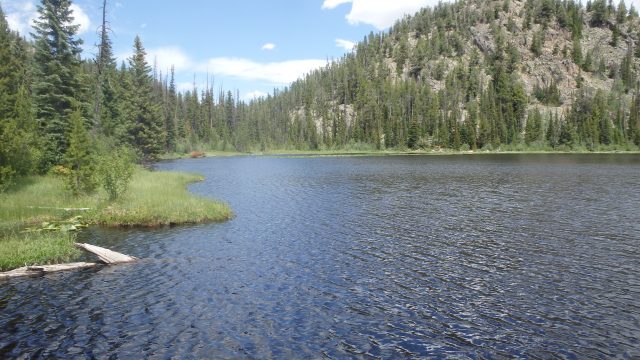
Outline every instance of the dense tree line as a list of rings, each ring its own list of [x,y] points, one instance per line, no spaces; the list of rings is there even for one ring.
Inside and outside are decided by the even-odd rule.
[[[77,26],[72,25],[70,0],[41,0],[32,38],[27,39],[10,30],[0,8],[0,184],[8,184],[14,177],[48,171],[56,165],[64,165],[81,177],[87,156],[126,147],[134,149],[142,161],[152,161],[162,153],[206,149],[246,151],[289,148],[315,149],[348,147],[482,149],[537,147],[541,148],[596,149],[604,147],[633,148],[640,146],[638,68],[640,53],[640,30],[637,9],[601,0],[590,1],[584,6],[573,0],[480,1],[472,0],[444,3],[400,20],[388,32],[368,34],[355,50],[268,96],[246,103],[239,99],[239,94],[208,86],[179,93],[172,69],[167,75],[150,66],[140,37],[135,39],[133,56],[125,63],[116,64],[106,20],[102,23],[96,59],[82,59]],[[570,94],[554,79],[528,89],[521,76],[523,58],[536,59],[544,56],[577,69]],[[624,56],[608,57],[593,47],[584,48],[584,32],[598,27],[612,35],[607,49],[624,49]],[[569,37],[568,43],[548,49],[551,30]],[[613,84],[609,90],[586,85],[585,78]],[[489,30],[486,40],[477,33],[480,28]],[[106,19],[107,1],[102,18]]]

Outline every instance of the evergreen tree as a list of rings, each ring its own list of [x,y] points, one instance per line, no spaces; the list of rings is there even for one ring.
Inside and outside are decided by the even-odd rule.
[[[79,106],[81,84],[80,77],[81,72],[79,56],[81,52],[81,40],[75,37],[79,26],[71,24],[73,19],[70,0],[43,0],[38,7],[39,18],[34,22],[35,33],[33,34],[35,50],[34,57],[35,62],[33,91],[37,112],[37,116],[45,141],[46,147],[42,165],[45,169],[54,164],[60,164],[68,146],[66,135],[69,128],[69,118],[73,108]]]
[[[542,133],[542,117],[538,109],[534,111],[530,112],[527,119],[525,137],[525,141],[527,144],[531,144],[541,139]]]
[[[626,6],[624,0],[620,0],[618,7],[616,18],[616,20],[619,24],[623,24],[626,20],[628,15]]]
[[[177,93],[175,81],[175,70],[173,65],[171,68],[171,75],[167,97],[167,109],[166,111],[167,115],[165,119],[166,139],[166,150],[170,152],[175,151],[176,145],[176,131],[177,97]]]
[[[129,60],[130,67],[130,82],[127,89],[125,118],[128,138],[129,143],[137,150],[139,151],[145,161],[150,161],[155,160],[162,150],[164,142],[164,137],[162,120],[158,104],[154,101],[153,86],[153,79],[150,74],[151,70],[146,60],[146,52],[139,37],[137,35],[134,41],[134,53]]]
[[[71,171],[67,183],[71,191],[76,195],[93,191],[96,187],[94,158],[92,154],[91,144],[88,132],[85,127],[85,122],[82,117],[82,113],[80,109],[76,109],[70,116],[70,125],[71,129],[68,136],[69,147],[64,157],[67,165]]]
[[[109,35],[108,23],[106,19],[107,15],[107,0],[103,0],[102,13],[102,22],[99,36],[100,42],[98,46],[98,54],[95,63],[95,93],[93,113],[94,119],[94,125],[98,127],[104,135],[113,136],[115,132],[116,123],[119,116],[119,112],[117,108],[117,98],[115,86],[114,87],[116,65],[111,42]]]
[[[607,5],[605,0],[594,0],[591,6],[591,22],[590,20],[592,26],[600,26],[604,25],[607,19],[608,13]]]
[[[15,98],[22,81],[23,66],[19,54],[16,53],[17,47],[16,43],[20,41],[18,37],[12,33],[8,26],[5,16],[0,6],[0,120],[15,118],[14,110]]]

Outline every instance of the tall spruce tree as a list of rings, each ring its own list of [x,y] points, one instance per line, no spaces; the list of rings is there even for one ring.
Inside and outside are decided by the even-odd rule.
[[[97,185],[95,178],[95,163],[89,135],[85,127],[85,122],[82,117],[82,112],[78,107],[70,116],[70,130],[68,134],[69,147],[64,157],[65,161],[71,172],[67,179],[67,183],[71,191],[76,195],[93,191]]]
[[[43,0],[38,7],[39,18],[35,20],[33,37],[35,49],[34,58],[34,76],[33,91],[37,112],[37,119],[40,124],[46,146],[42,165],[44,170],[54,164],[60,164],[68,146],[66,135],[69,129],[69,119],[73,109],[79,105],[81,86],[80,54],[82,41],[76,37],[79,25],[72,25],[73,17],[70,0]]]
[[[146,53],[139,36],[136,36],[134,43],[134,55],[129,59],[130,69],[130,82],[126,99],[127,102],[125,111],[128,140],[133,147],[139,151],[145,161],[151,161],[156,159],[158,155],[162,152],[164,143],[164,134],[161,114],[161,110],[154,98],[153,85],[153,77],[150,75],[151,69],[146,60]]]
[[[14,177],[27,175],[33,171],[34,163],[38,156],[38,146],[32,109],[31,96],[28,90],[27,75],[29,62],[27,44],[15,33],[10,30],[1,7],[0,8],[0,191],[10,185]]]
[[[119,116],[117,105],[117,96],[115,86],[115,79],[116,65],[113,53],[111,41],[109,37],[109,27],[107,19],[107,0],[103,0],[102,11],[102,22],[99,35],[98,54],[95,60],[95,88],[93,112],[94,125],[99,128],[102,134],[109,136],[114,136],[117,119]]]

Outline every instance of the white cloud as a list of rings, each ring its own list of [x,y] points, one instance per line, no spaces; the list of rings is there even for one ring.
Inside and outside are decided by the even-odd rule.
[[[268,94],[264,92],[257,90],[250,92],[245,94],[242,98],[243,101],[247,102],[268,96]]]
[[[201,72],[208,70],[213,72],[213,74],[238,78],[248,80],[255,80],[266,81],[273,84],[288,84],[300,78],[312,70],[322,67],[326,65],[326,60],[318,60],[314,59],[306,60],[296,60],[268,63],[259,63],[248,59],[240,58],[219,57],[211,59],[204,65],[198,66]]]
[[[158,70],[166,73],[174,66],[176,71],[188,70],[193,67],[193,62],[187,54],[181,49],[175,46],[169,46],[165,47],[161,47],[157,48],[145,49],[147,54],[146,59],[151,66],[156,65]],[[128,62],[128,60],[132,55],[131,51],[123,53],[117,54],[118,61],[123,61]]]
[[[344,49],[348,51],[352,51],[355,46],[357,44],[353,42],[348,40],[342,39],[336,39],[336,46]]]
[[[89,30],[91,23],[90,19],[83,9],[76,4],[71,4],[70,9],[72,10],[74,19],[72,23],[75,25],[79,25],[78,34],[82,34]]]
[[[372,25],[380,30],[387,29],[400,19],[405,15],[412,15],[420,9],[427,6],[435,6],[442,0],[324,0],[322,9],[333,9],[342,4],[351,3],[351,9],[346,18],[350,24],[357,25],[362,23]],[[640,0],[625,1],[628,8],[633,3],[637,10],[640,8]],[[617,5],[617,0],[613,2]],[[586,1],[581,2],[586,3]]]
[[[180,71],[188,69],[193,66],[191,59],[178,47],[171,46],[169,47],[164,47],[149,49],[147,51],[149,63],[153,64],[155,63],[158,69],[164,72],[174,66],[176,71]]]
[[[408,14],[413,14],[423,7],[437,4],[437,1],[431,0],[395,0],[391,1],[387,0],[353,0],[352,8],[346,18],[350,24],[355,25],[362,23],[370,24],[381,30],[390,27],[399,19]]]
[[[18,1],[12,0],[2,4],[9,27],[13,30],[18,32],[23,35],[28,35],[29,32],[32,31],[31,27],[34,21],[37,17],[36,7],[32,1]]]
[[[339,6],[340,5],[348,3],[350,3],[354,0],[326,0],[323,2],[322,9],[333,9]]]
[[[276,47],[276,45],[272,43],[267,43],[263,45],[261,49],[264,50],[270,51],[275,49]]]
[[[37,9],[33,1],[15,0],[8,0],[2,4],[10,28],[19,32],[24,36],[33,31],[32,26],[34,21],[38,16]],[[78,34],[82,34],[89,30],[91,23],[90,18],[82,8],[76,4],[72,4],[71,9],[73,12],[72,16],[74,17],[72,24],[79,25]]]

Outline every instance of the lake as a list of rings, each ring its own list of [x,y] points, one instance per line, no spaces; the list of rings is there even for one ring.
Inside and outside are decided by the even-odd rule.
[[[183,160],[158,164],[159,169],[202,173],[207,179],[190,187],[193,192],[228,202],[237,216],[229,222],[151,230],[115,230],[93,229],[81,233],[81,240],[145,259],[137,263],[0,283],[0,358],[321,358],[478,357],[577,358],[640,357],[640,155],[560,155],[488,155],[340,157],[238,157]]]

